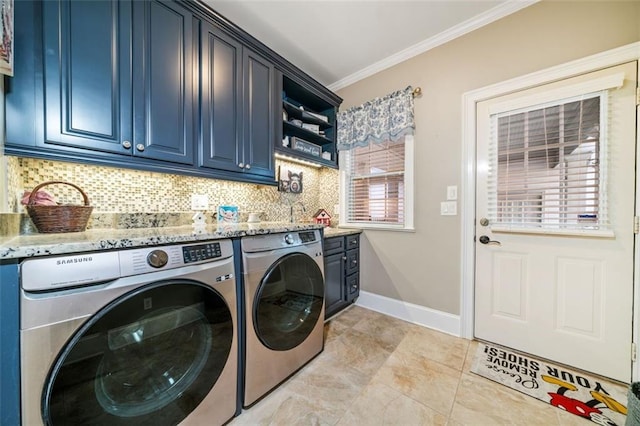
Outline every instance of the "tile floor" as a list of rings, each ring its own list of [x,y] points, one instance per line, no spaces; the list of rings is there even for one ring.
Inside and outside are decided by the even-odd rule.
[[[364,425],[368,426],[381,425],[566,425],[588,426],[592,423],[471,373],[469,369],[476,349],[476,343],[415,325],[353,305],[325,325],[325,349],[321,354],[265,398],[230,422],[230,425]]]

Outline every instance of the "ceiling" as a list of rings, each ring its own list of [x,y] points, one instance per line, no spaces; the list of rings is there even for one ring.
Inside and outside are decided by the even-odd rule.
[[[338,89],[405,60],[532,4],[536,0],[297,0],[202,0],[202,1],[323,84],[334,90]]]

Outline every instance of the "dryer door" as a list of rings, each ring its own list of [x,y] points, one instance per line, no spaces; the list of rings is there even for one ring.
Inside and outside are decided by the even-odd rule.
[[[153,424],[176,424],[189,415],[208,394],[220,375],[231,351],[233,339],[233,324],[230,308],[220,294],[210,287],[189,280],[172,280],[144,286],[113,301],[89,320],[74,334],[56,360],[47,378],[43,395],[43,418],[46,424],[138,425]]]
[[[282,351],[292,349],[299,345],[310,335],[323,311],[324,289],[324,284],[322,272],[316,262],[308,255],[301,253],[291,253],[280,258],[268,269],[257,290],[253,308],[254,329],[261,342],[270,349]]]

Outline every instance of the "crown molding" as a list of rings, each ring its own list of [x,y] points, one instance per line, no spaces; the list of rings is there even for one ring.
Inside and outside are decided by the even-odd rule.
[[[506,2],[495,7],[475,17],[463,22],[421,42],[415,44],[369,66],[329,85],[328,88],[333,91],[339,90],[365,78],[391,67],[425,52],[466,34],[538,2],[540,0],[507,0]]]

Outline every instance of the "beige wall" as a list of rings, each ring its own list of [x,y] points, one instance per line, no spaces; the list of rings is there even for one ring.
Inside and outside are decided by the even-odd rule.
[[[343,109],[360,104],[370,99],[410,85],[422,87],[423,95],[415,101],[416,126],[415,163],[416,175],[415,222],[416,232],[365,231],[362,243],[361,278],[362,290],[453,314],[460,314],[461,227],[460,216],[439,216],[440,202],[446,200],[446,186],[461,184],[461,115],[461,98],[465,92],[634,42],[640,41],[640,1],[615,2],[611,1],[597,2],[575,1],[567,2],[545,1],[534,5],[343,89],[337,93],[344,98]]]

